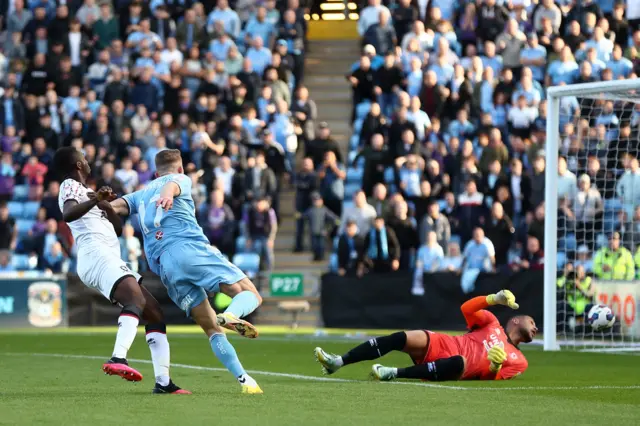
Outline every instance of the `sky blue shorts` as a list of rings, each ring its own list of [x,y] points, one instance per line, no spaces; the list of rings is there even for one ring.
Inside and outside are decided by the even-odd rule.
[[[200,304],[207,299],[207,293],[220,292],[220,284],[234,284],[247,276],[236,266],[229,261],[215,248],[203,242],[193,242],[185,241],[173,245],[160,256],[158,269],[160,277],[168,292],[171,299],[189,316],[192,308]]]

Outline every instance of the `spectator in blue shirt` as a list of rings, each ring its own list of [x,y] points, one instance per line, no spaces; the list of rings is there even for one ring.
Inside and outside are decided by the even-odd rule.
[[[588,49],[592,47],[596,49],[598,59],[604,62],[606,62],[610,60],[613,49],[613,42],[607,38],[605,38],[602,28],[596,27],[594,30],[593,37],[585,43],[585,47]]]
[[[264,47],[264,43],[262,37],[257,37],[253,39],[252,47],[248,49],[246,53],[245,58],[250,60],[253,66],[253,70],[259,75],[263,74],[265,69],[272,63],[272,56],[271,52],[268,48]]]
[[[475,126],[470,122],[468,118],[468,114],[467,110],[463,108],[464,109],[459,110],[456,116],[456,119],[449,124],[448,133],[449,138],[454,137],[461,139],[465,139],[471,136],[475,130]]]
[[[463,253],[464,258],[463,265],[463,273],[461,279],[461,285],[464,293],[471,293],[475,288],[475,281],[480,272],[485,271],[492,271],[495,264],[495,250],[492,242],[486,237],[482,228],[478,227],[473,230],[473,239],[468,242],[465,247]]]
[[[606,63],[600,59],[599,59],[596,47],[591,47],[586,50],[586,57],[585,62],[588,62],[591,66],[593,75],[600,79],[602,78],[601,74],[603,70],[607,68]]]
[[[135,50],[136,52],[140,52],[145,46],[154,51],[163,47],[162,41],[159,36],[150,30],[150,24],[149,19],[141,19],[139,27],[140,27],[139,31],[132,32],[127,39],[125,44],[127,48]]]
[[[425,244],[420,247],[417,253],[416,257],[414,278],[412,290],[412,294],[419,296],[424,295],[423,277],[425,273],[432,273],[437,272],[440,268],[444,258],[444,252],[442,247],[438,244],[436,231],[428,232]]]
[[[369,44],[364,46],[363,51],[363,55],[368,57],[370,61],[370,66],[371,70],[375,71],[380,68],[384,64],[384,60],[383,56],[376,54],[376,50],[374,46]],[[352,64],[351,69],[352,73],[360,68],[360,59]]]
[[[539,82],[544,82],[544,74],[547,61],[547,52],[545,48],[539,45],[537,33],[533,32],[527,36],[527,46],[520,52],[520,60],[522,65],[530,68],[533,74],[534,79]]]
[[[422,88],[423,80],[422,62],[416,57],[412,57],[410,63],[410,70],[407,76],[407,91],[409,96],[413,97],[419,95]]]
[[[228,54],[230,48],[235,45],[234,41],[229,37],[227,33],[221,33],[218,38],[212,40],[209,45],[209,50],[213,55],[216,60],[221,61],[226,61]]]
[[[612,71],[613,75],[613,79],[628,78],[633,71],[633,63],[628,59],[622,56],[623,53],[620,45],[616,44],[613,50],[612,55],[612,59],[608,61],[606,66]]]
[[[527,105],[530,106],[537,107],[541,100],[541,96],[539,91],[534,88],[532,79],[530,75],[525,75],[523,74],[518,88],[514,92],[511,99],[511,103],[514,104],[516,103],[520,96],[524,96],[527,102]]]
[[[435,63],[430,67],[430,71],[433,71],[437,76],[437,80],[438,84],[445,86],[450,82],[453,76],[454,72],[454,67],[447,62],[447,57],[443,55],[438,57]]]
[[[423,158],[413,154],[402,157],[396,158],[396,165],[398,176],[398,180],[400,191],[405,197],[417,197],[421,195],[421,179],[424,172],[425,162]]]
[[[490,41],[486,41],[484,44],[484,56],[482,56],[482,62],[484,67],[487,68],[488,67],[493,69],[494,75],[500,75],[503,65],[502,57],[496,55],[496,46],[494,42]]]
[[[548,70],[546,85],[549,86],[555,86],[561,83],[569,84],[573,83],[579,72],[578,64],[575,61],[572,53],[570,47],[566,46],[560,51],[560,59],[557,60],[551,63]]]
[[[244,36],[245,44],[250,45],[252,39],[256,37],[261,37],[263,40],[266,46],[272,46],[275,29],[273,24],[266,19],[267,9],[263,6],[259,6],[256,11],[256,15],[249,20],[246,25],[244,31]]]
[[[233,39],[237,39],[239,37],[241,29],[241,23],[237,13],[229,7],[227,0],[217,0],[217,7],[208,15],[207,22],[207,31],[212,34],[215,21],[219,21],[223,23],[224,29]]]

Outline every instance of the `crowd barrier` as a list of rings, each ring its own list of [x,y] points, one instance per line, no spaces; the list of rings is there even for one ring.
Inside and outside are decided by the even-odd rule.
[[[495,274],[483,273],[477,278],[475,290],[472,294],[463,294],[460,285],[460,275],[448,272],[429,274],[425,274],[423,282],[425,294],[421,296],[411,295],[413,272],[397,272],[386,274],[369,274],[362,278],[341,276],[334,274],[325,274],[322,278],[321,302],[323,319],[326,327],[342,328],[387,329],[405,330],[409,329],[464,330],[466,325],[460,310],[461,304],[472,297],[494,293],[502,289],[509,289],[515,294],[520,307],[516,314],[531,315],[542,329],[543,307],[543,271],[522,271],[511,274]],[[503,324],[516,313],[502,306],[490,309]]]

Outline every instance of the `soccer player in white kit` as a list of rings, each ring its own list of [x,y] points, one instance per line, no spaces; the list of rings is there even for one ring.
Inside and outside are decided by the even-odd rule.
[[[171,380],[169,374],[170,350],[162,311],[156,299],[140,284],[141,276],[131,270],[121,258],[118,236],[122,230],[121,220],[108,202],[116,197],[108,187],[100,188],[97,193],[86,187],[86,181],[91,171],[90,166],[81,152],[72,147],[58,149],[54,158],[54,164],[58,173],[64,177],[59,194],[59,206],[63,214],[64,221],[68,223],[78,248],[77,273],[85,285],[98,291],[113,303],[123,307],[118,320],[119,327],[112,356],[101,368],[106,374],[119,376],[129,381],[141,381],[143,376],[129,365],[126,359],[127,353],[135,338],[140,317],[149,322],[146,326],[146,340],[150,348],[156,381],[153,393],[189,394],[190,392],[179,388]]]

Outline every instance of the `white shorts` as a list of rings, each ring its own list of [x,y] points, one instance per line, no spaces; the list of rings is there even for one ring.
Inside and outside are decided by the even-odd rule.
[[[109,300],[114,303],[113,296],[116,287],[121,281],[127,277],[132,277],[139,283],[141,279],[141,275],[131,270],[124,260],[121,259],[119,251],[106,249],[103,251],[84,254],[78,254],[77,271],[79,277],[85,285],[98,291]]]

